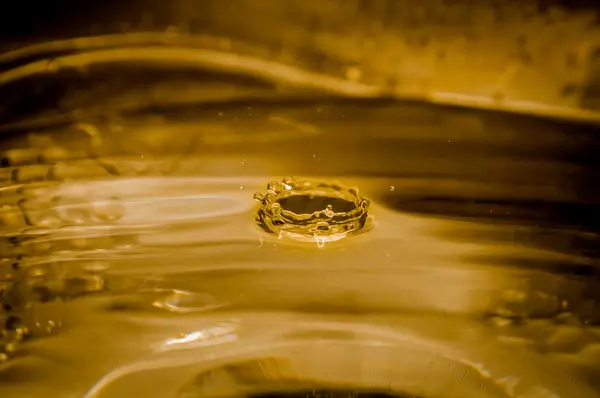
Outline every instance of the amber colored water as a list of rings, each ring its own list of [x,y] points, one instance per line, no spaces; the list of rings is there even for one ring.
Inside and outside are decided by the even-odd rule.
[[[3,115],[1,132],[0,261],[5,307],[0,317],[5,324],[0,347],[0,397],[234,397],[286,392],[315,396],[359,395],[359,391],[423,398],[470,397],[600,397],[597,380],[600,363],[600,299],[598,289],[597,130],[593,124],[380,98],[352,98],[320,88],[315,76],[310,90],[298,90],[298,80],[286,93],[262,80],[232,80],[232,76],[197,69],[167,73],[158,66],[142,78],[146,85],[127,85],[135,69],[93,64],[84,69],[49,63],[55,78],[35,83],[48,88],[58,79],[67,90],[38,96],[29,109],[19,105]],[[337,240],[301,241],[268,233],[255,224],[259,204],[252,197],[286,176],[355,188],[369,201],[370,229]],[[326,195],[305,196],[300,204],[314,212],[328,204]],[[4,81],[2,91],[13,94],[27,84]],[[100,88],[109,71],[115,76],[104,93]],[[70,110],[62,113],[47,105],[59,102]],[[296,210],[300,203],[279,202]]]

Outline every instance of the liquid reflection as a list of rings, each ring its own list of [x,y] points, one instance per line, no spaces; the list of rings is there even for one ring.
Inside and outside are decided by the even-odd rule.
[[[304,390],[330,386],[384,389],[421,397],[597,397],[600,393],[594,383],[600,363],[595,212],[600,197],[591,184],[598,172],[598,127],[578,121],[560,121],[387,99],[359,99],[281,94],[275,87],[260,83],[260,96],[211,101],[212,95],[162,107],[146,102],[105,113],[76,101],[84,110],[75,114],[76,123],[62,116],[37,119],[38,129],[11,112],[3,126],[0,201],[0,282],[5,303],[0,351],[0,394],[17,398],[34,395],[107,397],[132,396],[233,396],[280,389]],[[254,221],[258,210],[252,194],[282,175],[300,175],[334,186],[359,186],[378,225],[367,233],[350,235],[320,246],[260,233]],[[337,215],[308,195],[307,202],[279,201],[279,205],[301,214]],[[52,108],[53,99],[36,104],[36,113]],[[107,69],[91,69],[87,72],[99,79]],[[114,73],[127,81],[118,64]],[[311,74],[313,90],[320,80]]]
[[[233,334],[235,327],[230,323],[222,323],[210,327],[204,330],[192,332],[187,334],[183,334],[178,338],[172,338],[165,341],[162,350],[179,349],[188,349],[211,344],[218,344],[218,343],[235,341],[237,338],[235,334]]]
[[[84,360],[74,341],[97,341],[97,349],[90,347],[85,356],[93,355],[97,358],[88,378],[82,378],[79,389],[125,360],[132,363],[147,356],[147,348],[178,341],[173,346],[195,350],[215,344],[252,344],[246,333],[267,338],[296,317],[310,321],[324,317],[409,330],[419,341],[451,346],[458,350],[450,357],[476,359],[472,350],[486,355],[478,361],[488,366],[516,366],[513,360],[502,361],[486,348],[505,349],[516,347],[524,353],[556,357],[556,367],[566,372],[564,356],[569,364],[597,366],[598,335],[589,316],[594,314],[581,290],[590,288],[591,281],[555,271],[549,266],[562,255],[558,252],[511,244],[511,252],[547,264],[546,268],[506,267],[502,261],[506,250],[493,241],[461,241],[438,234],[451,225],[460,230],[460,223],[426,218],[390,210],[374,202],[371,209],[378,219],[378,227],[366,234],[327,244],[327,250],[315,252],[316,247],[288,245],[285,240],[259,240],[253,221],[252,193],[262,187],[265,179],[142,179],[139,186],[129,183],[130,191],[121,191],[120,201],[127,202],[127,195],[171,194],[178,200],[187,192],[187,200],[203,202],[201,194],[211,190],[225,198],[239,198],[241,182],[248,207],[239,214],[236,200],[224,201],[231,207],[207,223],[204,217],[172,218],[162,211],[164,200],[148,201],[135,219],[151,220],[159,212],[161,221],[135,225],[131,232],[137,245],[122,246],[116,253],[109,241],[96,240],[92,225],[46,232],[43,242],[84,241],[70,246],[58,246],[58,253],[44,263],[30,256],[25,245],[19,246],[23,254],[16,273],[29,272],[11,291],[16,310],[32,335],[56,335],[26,343],[28,357],[13,356],[6,373],[47,369],[47,365],[27,362],[41,354],[74,366]],[[172,337],[186,330],[198,330],[199,323],[212,322],[253,313],[239,324],[238,338],[213,336],[212,332],[190,332],[179,340]],[[364,187],[367,194],[390,189],[386,182],[373,179],[348,179],[349,184]],[[543,363],[533,357],[520,364],[525,368],[513,372],[523,378]],[[16,397],[20,395],[20,383],[5,379],[4,388]],[[122,218],[111,222],[116,231],[129,219],[125,210]],[[342,335],[316,333],[313,338],[348,339]],[[44,377],[49,388],[62,388]],[[70,366],[61,371],[48,372],[58,378]],[[474,335],[482,338],[481,344],[473,343]],[[585,261],[584,257],[573,257],[573,261]],[[209,206],[206,215],[215,214]],[[299,328],[289,326],[296,335]]]

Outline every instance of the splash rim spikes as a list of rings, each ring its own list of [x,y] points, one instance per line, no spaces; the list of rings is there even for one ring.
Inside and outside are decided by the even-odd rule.
[[[358,233],[368,231],[372,225],[372,217],[369,213],[370,207],[370,201],[360,195],[358,188],[348,188],[337,182],[330,182],[311,179],[297,179],[293,177],[284,177],[281,182],[273,181],[267,184],[267,194],[255,193],[253,199],[259,203],[259,208],[256,215],[256,222],[262,230],[281,239],[287,239],[300,242],[315,243],[320,247],[324,247],[325,243],[337,241]],[[301,211],[293,209],[287,202],[291,200],[301,203],[309,211]],[[321,203],[328,203],[322,208],[317,207]]]

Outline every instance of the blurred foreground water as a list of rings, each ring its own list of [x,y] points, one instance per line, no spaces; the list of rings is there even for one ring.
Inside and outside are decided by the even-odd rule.
[[[372,87],[322,76],[292,67],[220,51],[146,47],[114,48],[108,45],[84,53],[54,46],[49,53],[5,56],[0,93],[6,100],[0,109],[0,283],[3,290],[3,332],[0,345],[0,397],[233,397],[283,392],[318,396],[359,395],[359,391],[410,397],[599,397],[600,327],[598,179],[600,143],[595,118],[576,114],[556,119],[472,109],[387,97]],[[270,234],[257,226],[255,194],[288,175],[357,189],[370,202],[371,228],[337,241],[300,242]],[[304,194],[300,204],[314,212],[316,199]]]

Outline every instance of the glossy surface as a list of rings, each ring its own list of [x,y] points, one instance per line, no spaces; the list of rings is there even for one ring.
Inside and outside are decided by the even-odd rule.
[[[600,363],[598,273],[598,128],[589,123],[554,120],[392,99],[343,97],[315,74],[288,80],[270,72],[248,80],[197,60],[190,73],[167,64],[94,61],[84,69],[53,62],[49,71],[8,79],[1,88],[14,99],[3,115],[0,226],[1,263],[6,302],[3,363],[0,372],[0,395],[18,398],[34,395],[73,397],[231,397],[262,392],[352,387],[423,397],[599,397],[595,381]],[[308,177],[357,187],[371,202],[372,230],[322,245],[279,239],[256,228],[254,193],[285,176]],[[142,87],[126,83],[135,76],[155,76]],[[39,87],[39,101],[26,102],[29,94],[28,87]],[[244,63],[236,72],[253,70]]]

